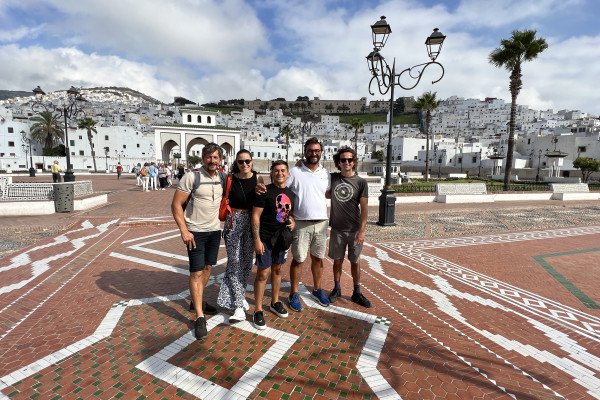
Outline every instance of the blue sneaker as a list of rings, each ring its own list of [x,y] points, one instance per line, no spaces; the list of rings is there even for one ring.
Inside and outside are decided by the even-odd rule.
[[[315,299],[321,306],[326,307],[330,305],[330,301],[323,293],[322,289],[318,289],[320,290],[313,290],[312,295],[313,299]]]
[[[298,293],[292,293],[288,298],[289,308],[293,310],[294,311],[298,312],[302,310],[302,305],[299,299]]]

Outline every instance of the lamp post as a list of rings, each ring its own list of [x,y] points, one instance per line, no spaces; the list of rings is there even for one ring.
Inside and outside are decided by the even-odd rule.
[[[462,175],[463,171],[463,145],[459,145],[460,153],[460,172]]]
[[[380,53],[392,31],[384,15],[380,20],[371,26],[372,34],[373,50],[367,57],[368,68],[372,75],[369,85],[369,94],[374,95],[371,86],[375,80],[379,91],[382,96],[390,92],[388,146],[387,147],[386,170],[385,185],[379,198],[379,219],[377,224],[383,226],[394,225],[395,201],[395,194],[391,187],[392,128],[393,122],[394,87],[398,86],[405,90],[410,90],[418,85],[426,68],[434,63],[442,69],[440,78],[431,83],[435,83],[441,80],[444,75],[444,67],[436,61],[446,37],[436,28],[430,36],[426,39],[425,43],[430,61],[407,68],[396,75],[395,58],[391,68]],[[402,76],[407,76],[416,81],[412,86],[404,86],[401,82]]]
[[[478,177],[481,177],[482,158],[482,150],[480,147],[479,154],[479,166]]]
[[[538,164],[536,178],[536,182],[539,182],[540,178],[540,169],[541,159],[542,151],[543,150],[539,149],[538,154]]]
[[[66,92],[68,97],[63,101],[62,108],[56,109],[52,104],[46,105],[42,104],[44,94],[46,94],[38,85],[33,91],[36,98],[36,104],[42,106],[47,111],[58,112],[60,116],[64,118],[65,140],[65,147],[67,167],[64,177],[64,182],[71,182],[75,181],[75,177],[72,171],[73,167],[70,161],[70,145],[68,137],[68,124],[67,120],[73,119],[77,119],[84,116],[82,108],[86,100],[81,95],[79,90],[72,86]]]
[[[105,153],[106,169],[106,173],[108,173],[109,172],[108,167],[109,148],[107,147],[104,148]]]
[[[21,132],[22,146],[26,154],[26,162],[27,160],[27,153],[29,153],[30,162],[29,163],[30,167],[29,168],[29,176],[31,177],[35,177],[35,167],[33,166],[32,155],[32,150],[31,145],[32,139],[28,137],[27,137],[26,133],[23,129]]]

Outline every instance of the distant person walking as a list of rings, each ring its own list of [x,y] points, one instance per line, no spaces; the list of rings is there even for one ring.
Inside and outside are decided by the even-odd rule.
[[[158,172],[155,162],[151,162],[149,168],[150,173],[149,180],[150,185],[149,190],[158,190],[157,186]]]
[[[145,192],[149,191],[149,186],[150,172],[149,165],[148,163],[144,163],[144,164],[140,171],[140,175],[142,179],[142,191]]]
[[[138,186],[142,186],[143,182],[142,184],[141,167],[141,163],[138,163],[135,167],[134,165],[133,171],[136,175],[137,183],[136,185]]]
[[[123,168],[122,167],[120,163],[119,162],[116,168],[117,175],[118,179],[119,180],[122,173]]]
[[[54,183],[61,182],[61,174],[60,176],[61,169],[59,165],[59,161],[57,160],[56,159],[51,167],[51,170],[53,178],[53,181]]]

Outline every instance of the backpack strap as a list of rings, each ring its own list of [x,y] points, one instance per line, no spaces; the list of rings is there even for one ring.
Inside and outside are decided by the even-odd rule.
[[[193,211],[193,196],[195,192],[198,188],[201,183],[200,180],[200,172],[198,171],[193,171],[194,175],[194,183],[192,189],[188,198],[187,205],[189,205],[191,211],[192,209]]]

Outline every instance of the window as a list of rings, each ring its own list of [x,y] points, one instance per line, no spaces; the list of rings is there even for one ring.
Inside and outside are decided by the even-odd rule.
[[[197,121],[198,123],[202,123],[201,116],[197,116]]]
[[[578,153],[585,153],[586,151],[586,146],[579,146],[578,149]]]
[[[83,150],[80,150],[79,153],[80,157],[81,156],[85,155]]]
[[[109,140],[109,136],[107,135],[105,135],[105,140]]]
[[[192,122],[192,120],[191,115],[188,115],[187,118],[187,122]]]
[[[75,144],[74,140],[69,140],[70,146],[74,146]]]
[[[138,149],[139,147],[140,149],[140,144],[139,143],[136,145]]]
[[[8,133],[14,133],[14,131],[13,127],[8,127]]]
[[[421,146],[421,150],[424,150],[426,148],[423,146]]]
[[[126,149],[126,145],[123,145],[123,149]]]
[[[261,154],[259,151],[257,154],[257,157],[260,157],[261,155]]]
[[[15,147],[14,141],[9,141],[8,144],[9,147]]]
[[[79,139],[82,140],[82,136],[80,134]]]
[[[207,118],[207,123],[211,123],[211,118],[209,115]]]
[[[477,159],[477,156],[473,156],[472,159],[472,163],[476,163]]]

